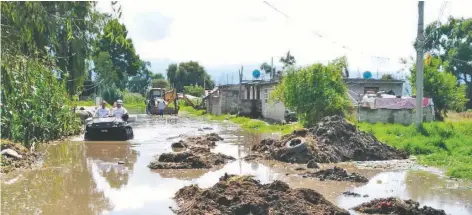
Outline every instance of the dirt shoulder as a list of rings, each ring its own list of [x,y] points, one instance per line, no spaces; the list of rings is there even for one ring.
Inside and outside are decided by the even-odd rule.
[[[1,147],[1,170],[0,168],[1,173],[7,173],[12,171],[16,169],[20,169],[22,168],[27,169],[32,167],[35,163],[41,159],[41,154],[37,152],[31,152],[20,144],[12,142],[3,138],[0,145]]]
[[[247,175],[239,176],[225,174],[218,183],[207,189],[202,189],[196,185],[187,186],[179,190],[174,197],[177,201],[179,209],[173,211],[177,214],[316,214],[314,215],[329,214],[348,215],[349,212],[336,206],[327,200],[320,194],[314,190],[302,188],[298,189],[292,189],[285,183],[281,181],[277,181],[267,184],[262,184],[258,181]]]

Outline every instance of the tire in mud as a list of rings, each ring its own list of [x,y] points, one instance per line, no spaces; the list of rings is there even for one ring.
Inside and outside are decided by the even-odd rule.
[[[305,140],[306,139],[299,138],[295,138],[288,141],[285,146],[286,150],[286,153],[298,153],[303,151],[307,149],[307,144]]]

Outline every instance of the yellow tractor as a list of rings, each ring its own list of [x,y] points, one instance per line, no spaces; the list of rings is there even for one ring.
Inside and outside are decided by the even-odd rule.
[[[168,115],[178,114],[179,109],[178,102],[179,97],[175,89],[165,91],[167,90],[163,88],[151,88],[148,93],[148,97],[146,103],[147,107],[146,109],[146,113],[152,115],[157,115],[158,113],[158,103],[164,101],[165,101],[165,107],[163,113],[163,114]],[[194,104],[183,94],[182,93],[182,98],[190,105],[194,108]],[[173,107],[169,107],[170,104],[173,104]]]

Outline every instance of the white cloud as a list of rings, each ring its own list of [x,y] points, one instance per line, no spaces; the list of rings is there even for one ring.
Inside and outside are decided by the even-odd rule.
[[[165,59],[171,61],[197,60],[207,67],[238,67],[245,64],[259,64],[273,56],[277,59],[289,49],[301,65],[316,62],[325,62],[343,54],[347,54],[352,68],[388,71],[397,70],[399,57],[406,57],[415,55],[412,44],[416,36],[417,20],[417,1],[357,1],[269,0],[271,4],[290,16],[290,20],[266,5],[263,1],[249,0],[228,1],[214,0],[175,0],[171,1],[121,1],[123,8],[123,22],[128,28],[138,53],[145,59]],[[442,20],[449,16],[472,16],[472,1],[455,1],[449,3]],[[438,1],[426,1],[425,6],[425,23],[429,23],[437,19],[442,2]],[[172,21],[166,29],[161,26],[143,26],[138,24],[154,13],[157,14],[156,19],[163,16]],[[142,39],[144,34],[151,32],[148,28],[155,28],[165,32],[163,38],[151,41]],[[100,2],[98,7],[109,9],[109,2]],[[372,56],[388,57],[392,60],[375,60]],[[313,30],[321,32],[324,37],[320,38],[313,34]],[[156,20],[157,25],[167,25],[164,21]],[[350,47],[351,51],[339,47],[343,45]],[[331,44],[332,40],[339,44]]]

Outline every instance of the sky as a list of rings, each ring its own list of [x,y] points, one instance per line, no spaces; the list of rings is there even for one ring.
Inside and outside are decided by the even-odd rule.
[[[349,1],[333,0],[329,1],[307,0],[266,0],[274,9],[263,1],[257,0],[174,0],[170,1],[125,0],[120,2],[122,9],[121,22],[125,24],[141,59],[151,62],[151,71],[165,74],[168,64],[194,60],[201,64],[218,84],[236,83],[238,70],[243,66],[245,79],[252,79],[251,72],[265,62],[270,63],[272,57],[276,66],[281,67],[279,60],[288,50],[295,57],[297,66],[308,65],[314,63],[327,63],[337,57],[347,55],[351,76],[360,76],[363,71],[371,71],[375,77],[385,73],[391,73],[397,77],[403,77],[404,73],[397,73],[403,66],[399,64],[399,58],[403,57],[407,58],[417,56],[412,46],[417,34],[418,6],[417,1],[400,0],[396,1]],[[461,17],[472,17],[472,1],[448,1],[441,17],[440,12],[445,1],[426,1],[424,13],[425,24],[438,20],[445,22],[448,16]],[[110,1],[102,1],[98,3],[98,10],[105,12],[112,12]]]

